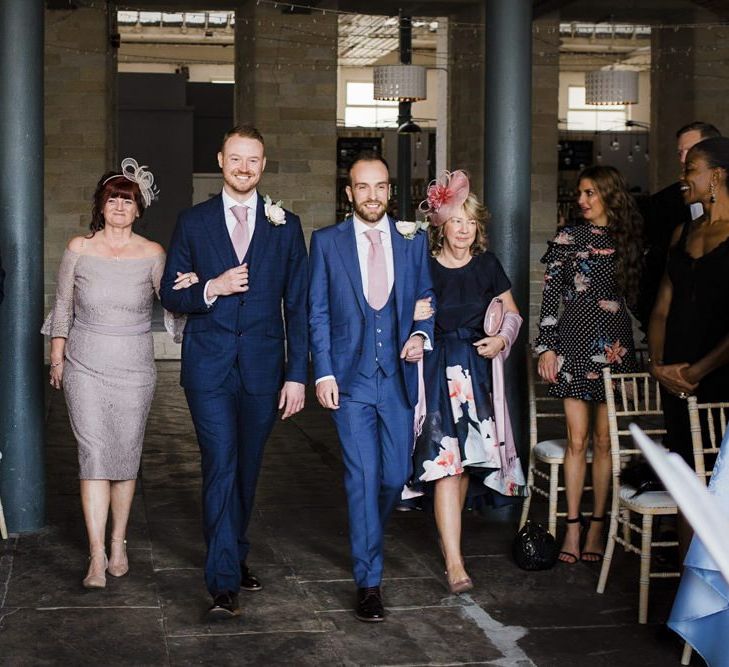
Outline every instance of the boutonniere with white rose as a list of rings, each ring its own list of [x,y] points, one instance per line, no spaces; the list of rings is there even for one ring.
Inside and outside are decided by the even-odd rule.
[[[406,240],[413,240],[420,229],[424,231],[429,227],[429,221],[415,221],[397,221],[395,224],[397,230]]]
[[[264,195],[264,211],[267,218],[270,223],[275,226],[279,226],[286,223],[285,211],[283,208],[281,199],[274,203],[269,195]]]

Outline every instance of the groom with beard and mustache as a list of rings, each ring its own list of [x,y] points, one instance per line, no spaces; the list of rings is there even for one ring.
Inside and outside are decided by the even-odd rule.
[[[310,340],[319,404],[331,411],[340,439],[345,469],[344,481],[347,495],[354,580],[357,587],[356,616],[360,621],[375,622],[385,619],[380,588],[383,570],[383,533],[388,518],[410,476],[414,430],[413,415],[418,398],[418,363],[433,337],[433,318],[413,323],[415,300],[430,297],[434,300],[428,261],[427,236],[420,233],[406,237],[397,230],[395,221],[385,213],[390,193],[388,166],[377,152],[359,154],[350,168],[347,195],[355,212],[343,222],[313,232],[310,250]]]
[[[162,304],[169,311],[188,315],[182,345],[181,380],[195,427],[201,454],[203,485],[203,519],[206,544],[205,581],[214,601],[208,612],[211,619],[239,616],[238,590],[259,591],[262,583],[248,570],[247,559],[250,546],[247,533],[263,451],[279,409],[283,420],[303,409],[308,359],[307,298],[307,254],[299,217],[263,200],[256,188],[266,164],[263,136],[252,126],[236,126],[225,135],[218,158],[224,181],[223,193],[180,214],[170,245],[160,293]]]

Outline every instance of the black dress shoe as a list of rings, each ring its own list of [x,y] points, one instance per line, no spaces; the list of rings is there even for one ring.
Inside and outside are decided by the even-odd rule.
[[[208,620],[224,620],[240,616],[240,610],[237,593],[231,592],[223,592],[213,596],[213,602],[208,611]]]
[[[260,591],[262,588],[262,584],[255,575],[253,575],[245,563],[242,561],[240,565],[241,569],[241,579],[240,588],[249,591]]]
[[[358,588],[357,595],[356,618],[361,621],[368,622],[380,622],[384,620],[384,609],[380,589],[379,587],[370,587],[368,588]]]

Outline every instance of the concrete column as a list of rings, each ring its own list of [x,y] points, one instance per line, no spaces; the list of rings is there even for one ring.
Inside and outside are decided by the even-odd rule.
[[[528,302],[531,166],[531,98],[532,4],[530,0],[486,0],[485,79],[484,184],[485,199],[493,216],[490,229],[491,248],[500,259],[511,280],[514,297],[525,311]],[[526,326],[513,349],[506,366],[506,386],[516,441],[524,448],[526,431],[525,352]]]
[[[42,338],[39,333],[43,311],[43,47],[44,4],[41,0],[4,0],[0,5],[0,164],[4,165],[0,185],[0,246],[6,272],[5,299],[0,309],[0,383],[2,394],[0,404],[0,494],[9,531],[14,533],[38,530],[44,523],[45,486],[44,479],[44,402]]]

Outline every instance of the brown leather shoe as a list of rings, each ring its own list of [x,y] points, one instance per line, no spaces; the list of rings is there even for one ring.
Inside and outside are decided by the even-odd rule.
[[[383,622],[385,614],[381,596],[380,587],[361,588],[357,589],[357,603],[355,613],[357,619],[364,622]]]
[[[250,571],[245,562],[241,562],[240,566],[241,570],[241,579],[240,588],[247,591],[260,591],[263,587],[259,579]]]
[[[233,592],[223,592],[213,596],[213,602],[207,613],[209,621],[225,620],[236,617],[241,615],[238,599],[238,594]]]

